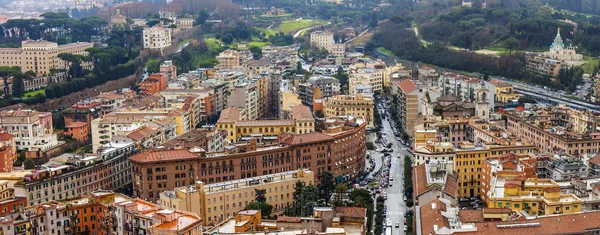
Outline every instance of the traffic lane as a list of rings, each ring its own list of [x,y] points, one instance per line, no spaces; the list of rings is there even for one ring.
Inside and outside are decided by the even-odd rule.
[[[392,183],[392,185],[384,190],[387,194],[388,199],[386,200],[385,204],[387,207],[386,216],[393,222],[392,233],[394,235],[399,234],[403,234],[404,218],[403,214],[406,210],[406,206],[403,200],[403,187],[401,173],[398,166],[401,161],[397,158],[392,158],[392,166],[389,174],[394,176]],[[395,227],[397,221],[400,225],[399,229]]]

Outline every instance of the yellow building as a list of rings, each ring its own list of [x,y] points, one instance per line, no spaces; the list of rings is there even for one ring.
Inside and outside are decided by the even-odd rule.
[[[315,125],[313,116],[309,108],[301,104],[300,104],[293,107],[290,114],[290,119],[282,120],[241,120],[241,111],[236,108],[231,107],[223,110],[217,123],[217,128],[227,131],[227,139],[231,142],[235,142],[242,138],[260,135],[263,137],[276,139],[279,134],[287,132],[301,134],[314,132]]]
[[[480,193],[480,176],[482,160],[490,156],[491,153],[489,149],[482,145],[474,145],[469,143],[465,143],[455,147],[454,152],[455,150],[454,170],[459,174],[459,197],[477,197]]]
[[[85,42],[60,45],[54,42],[30,40],[24,40],[22,44],[21,48],[0,48],[0,66],[7,66],[11,67],[16,66],[20,67],[22,72],[25,72],[30,70],[38,74],[49,74],[51,69],[55,68],[57,69],[64,68],[65,62],[57,57],[60,53],[70,53],[80,55],[87,55],[86,49],[94,46],[90,43]]]
[[[216,57],[217,62],[218,60],[218,65],[217,63],[216,68],[226,68],[228,69],[240,67],[241,64],[240,55],[238,51],[228,49],[222,52],[217,56]]]
[[[520,96],[514,89],[512,85],[502,81],[494,80],[490,82],[495,88],[494,95],[494,101],[500,104],[506,104],[512,101],[513,100],[518,100]]]
[[[273,214],[280,214],[285,208],[293,203],[294,185],[299,181],[303,182],[307,185],[313,183],[314,177],[314,172],[307,170],[296,170],[286,172],[219,183],[206,185],[202,182],[197,182],[195,186],[190,186],[177,188],[172,191],[165,191],[160,194],[159,204],[168,208],[177,209],[192,212],[202,216],[205,224],[216,224],[224,220],[242,210],[255,199],[255,190],[260,189],[266,191],[265,197],[267,203],[273,205]]]
[[[493,190],[491,195],[486,203],[488,208],[508,208],[519,211],[524,211],[533,216],[576,213],[577,212],[582,212],[582,200],[573,194],[562,194],[560,191],[560,186],[552,180],[548,179],[543,179],[531,178],[523,181],[515,180],[508,180],[499,178],[492,182]]]
[[[279,118],[282,119],[286,117],[293,107],[297,105],[302,104],[302,101],[297,94],[292,91],[285,91],[281,92],[281,100],[279,109],[280,111]]]
[[[368,127],[374,127],[373,120],[373,110],[374,106],[373,101],[371,97],[366,97],[359,93],[355,96],[351,96],[341,95],[330,97],[323,100],[323,112],[326,118],[327,117],[352,116],[365,118],[364,120],[368,121]]]
[[[189,110],[184,110],[180,108],[168,108],[160,109],[155,109],[148,110],[132,109],[121,109],[114,112],[117,116],[123,116],[135,118],[137,117],[142,118],[150,117],[157,118],[161,118],[165,117],[174,119],[176,124],[176,134],[181,135],[185,133],[194,128],[196,124],[191,123],[190,113]]]

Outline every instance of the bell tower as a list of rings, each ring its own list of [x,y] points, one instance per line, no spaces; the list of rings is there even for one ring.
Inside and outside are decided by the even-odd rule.
[[[488,97],[489,91],[487,88],[481,88],[477,90],[476,95],[476,115],[480,118],[485,119],[489,119],[490,114]]]

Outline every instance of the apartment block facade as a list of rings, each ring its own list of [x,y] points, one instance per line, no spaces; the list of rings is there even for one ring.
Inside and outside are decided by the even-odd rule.
[[[57,135],[53,133],[52,114],[48,112],[40,112],[32,110],[20,110],[10,110],[0,112],[0,126],[4,132],[13,135],[17,150],[30,151],[46,151],[58,145]]]
[[[80,55],[87,55],[86,49],[94,46],[90,43],[84,42],[60,45],[54,42],[39,40],[26,40],[22,42],[21,48],[0,48],[0,66],[7,66],[11,67],[16,66],[20,67],[22,72],[25,72],[30,70],[39,75],[50,74],[50,69],[59,69],[65,67],[65,62],[58,58],[58,54],[64,53],[68,53]],[[85,62],[83,66],[87,66]]]
[[[171,46],[171,29],[158,26],[148,28],[143,29],[143,42],[144,49],[148,49],[159,50],[168,46]]]

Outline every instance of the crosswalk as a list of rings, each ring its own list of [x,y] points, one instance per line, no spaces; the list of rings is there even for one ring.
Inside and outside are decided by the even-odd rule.
[[[390,215],[402,215],[405,213],[402,211],[398,212],[388,212],[385,214]]]

